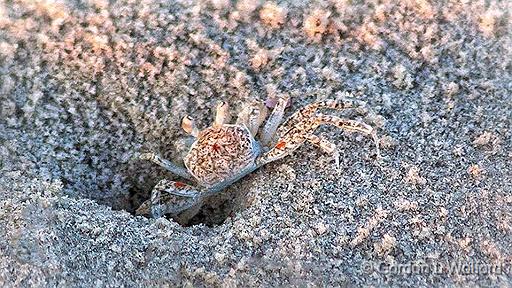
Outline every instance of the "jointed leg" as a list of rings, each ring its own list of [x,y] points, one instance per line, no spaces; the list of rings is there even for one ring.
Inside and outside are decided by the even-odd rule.
[[[372,136],[377,147],[377,158],[381,157],[380,156],[378,141],[375,130],[370,126],[364,123],[358,121],[345,119],[329,115],[319,115],[310,119],[306,119],[302,122],[297,124],[286,132],[284,136],[281,137],[276,145],[270,150],[262,155],[257,161],[258,166],[283,158],[298,148],[306,140],[318,141],[310,136],[314,132],[319,125],[326,124],[332,125],[345,130],[361,132]],[[322,145],[328,148],[330,145],[323,143]]]
[[[291,128],[284,136],[280,138],[275,146],[267,152],[260,156],[256,161],[257,167],[273,161],[277,160],[286,156],[292,152],[300,147],[306,140],[304,137],[305,133],[309,133],[299,128]]]
[[[331,125],[352,132],[360,132],[371,136],[375,143],[376,147],[377,159],[380,158],[379,140],[377,136],[376,131],[373,127],[369,125],[359,121],[341,118],[336,116],[328,115],[317,115],[313,120],[312,128],[315,129],[320,125],[325,124]]]
[[[361,108],[366,106],[366,103],[363,101],[355,99],[339,99],[337,100],[328,100],[316,102],[310,104],[304,107],[293,114],[284,124],[279,127],[278,131],[278,135],[281,136],[293,127],[298,123],[306,120],[314,116],[315,112],[319,109],[330,109],[341,110],[353,108]]]
[[[153,153],[144,153],[139,156],[139,159],[152,161],[154,163],[177,175],[189,180],[193,180],[193,178],[184,167],[181,167]]]
[[[278,127],[282,120],[288,99],[289,98],[279,98],[278,101],[264,127],[261,134],[261,142],[263,146],[267,146],[272,140]]]
[[[327,153],[332,154],[335,161],[336,169],[339,169],[339,152],[336,146],[332,143],[320,137],[313,134],[310,134],[305,136],[308,142],[318,147]]]
[[[369,125],[359,121],[341,118],[336,116],[330,115],[323,115],[321,114],[314,117],[311,122],[312,126],[311,128],[316,129],[319,125],[326,124],[335,126],[339,128],[347,130],[353,132],[359,132],[370,135],[374,133],[373,127]]]
[[[136,211],[136,215],[147,215],[156,218],[160,217],[165,214],[171,214],[176,215],[195,205],[199,200],[200,192],[193,187],[184,183],[171,181],[163,179],[152,189],[151,198],[143,203]]]

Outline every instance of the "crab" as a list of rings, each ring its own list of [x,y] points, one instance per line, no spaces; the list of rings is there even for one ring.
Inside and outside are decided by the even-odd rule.
[[[280,126],[289,97],[280,97],[277,102],[264,126],[260,129],[267,116],[267,109],[263,103],[253,102],[242,109],[235,124],[229,124],[230,120],[229,105],[225,102],[221,102],[217,105],[215,119],[211,126],[203,130],[199,130],[190,116],[184,116],[181,125],[184,131],[191,136],[193,140],[188,153],[183,159],[185,167],[173,163],[154,153],[142,153],[138,158],[151,161],[176,175],[188,180],[190,184],[178,181],[163,179],[153,188],[150,199],[146,201],[136,210],[136,214],[157,218],[169,214],[174,217],[181,213],[189,211],[188,219],[195,214],[205,198],[219,192],[265,164],[278,160],[290,154],[306,142],[318,147],[325,152],[331,154],[339,170],[339,152],[334,144],[314,133],[319,126],[325,124],[354,132],[359,132],[372,136],[377,147],[377,159],[379,155],[378,141],[375,128],[362,122],[333,116],[315,113],[320,109],[334,109],[339,110],[364,106],[364,102],[354,99],[326,100],[312,103],[297,111]]]

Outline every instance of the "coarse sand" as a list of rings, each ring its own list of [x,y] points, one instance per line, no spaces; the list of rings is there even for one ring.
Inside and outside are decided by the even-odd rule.
[[[0,287],[98,287],[185,286],[189,287],[366,286],[512,286],[512,1],[374,1],[266,2],[249,0],[171,1],[132,0],[118,1],[95,0],[85,1],[16,0],[0,2]],[[340,171],[336,171],[332,157],[314,146],[304,145],[288,157],[264,166],[208,200],[195,218],[181,226],[171,218],[149,219],[132,213],[161,178],[179,179],[153,164],[135,158],[138,153],[152,151],[179,163],[185,152],[184,133],[180,128],[180,119],[188,113],[204,128],[212,122],[212,111],[219,100],[230,102],[234,116],[245,104],[255,100],[266,101],[287,94],[292,100],[285,116],[314,101],[350,96],[365,101],[375,114],[365,117],[354,111],[321,111],[367,122],[378,129],[382,157],[378,160],[372,138],[326,126],[316,133],[337,145],[341,152]]]

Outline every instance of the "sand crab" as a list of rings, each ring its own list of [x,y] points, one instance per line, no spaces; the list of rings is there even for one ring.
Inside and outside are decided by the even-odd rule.
[[[164,214],[178,215],[186,210],[199,205],[204,198],[222,190],[251,172],[268,163],[282,158],[288,155],[304,143],[308,142],[333,155],[337,168],[339,164],[339,155],[335,145],[325,139],[313,134],[319,125],[326,124],[351,131],[361,132],[372,136],[376,143],[378,156],[378,143],[375,131],[371,126],[361,122],[328,115],[316,114],[317,109],[338,109],[357,108],[365,104],[361,101],[348,99],[320,101],[307,105],[295,113],[280,126],[288,99],[283,97],[279,99],[265,125],[259,130],[267,115],[267,109],[263,103],[253,103],[247,106],[241,111],[235,124],[228,124],[230,120],[228,104],[224,102],[218,103],[213,125],[201,131],[196,126],[191,116],[185,116],[182,121],[182,129],[195,139],[184,159],[185,167],[181,167],[152,153],[142,153],[139,158],[152,161],[173,173],[195,183],[194,185],[163,179],[152,189],[151,198],[142,204],[135,212],[139,215],[148,215],[152,217],[160,217]],[[255,135],[259,135],[258,141]]]

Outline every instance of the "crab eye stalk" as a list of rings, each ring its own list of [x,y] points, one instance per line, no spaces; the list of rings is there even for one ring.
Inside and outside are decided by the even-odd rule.
[[[229,123],[230,119],[229,108],[228,102],[222,101],[217,105],[216,110],[216,114],[214,124],[214,126],[220,126],[224,124]]]
[[[187,133],[195,137],[199,134],[199,132],[195,124],[195,122],[191,117],[187,115],[182,119],[182,123],[181,125],[183,130]]]

